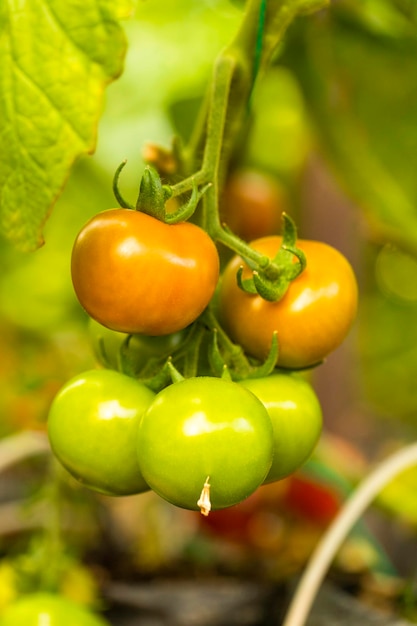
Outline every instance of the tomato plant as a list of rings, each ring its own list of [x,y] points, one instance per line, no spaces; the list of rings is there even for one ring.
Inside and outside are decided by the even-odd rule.
[[[69,209],[57,238],[47,273],[61,298],[74,294],[62,292],[74,226],[83,213],[109,206],[102,179],[121,150],[146,168],[135,207],[123,200],[115,175],[113,190],[120,207],[95,215],[80,232],[72,249],[71,276],[80,304],[91,317],[98,365],[106,369],[80,375],[59,392],[50,410],[48,430],[53,452],[70,473],[85,485],[104,494],[126,495],[152,489],[171,503],[194,510],[225,509],[271,487],[279,489],[312,452],[323,425],[320,406],[310,385],[289,371],[316,366],[341,344],[354,322],[358,292],[351,266],[340,253],[320,242],[296,241],[296,225],[283,228],[283,236],[259,242],[267,234],[276,234],[289,209],[278,181],[240,168],[251,167],[280,175],[302,215],[312,208],[308,221],[330,232],[340,211],[322,211],[339,198],[323,161],[307,157],[318,138],[352,193],[355,211],[363,211],[370,228],[356,230],[368,240],[366,269],[384,243],[393,243],[412,255],[417,246],[414,200],[417,191],[413,153],[415,89],[406,76],[412,66],[413,18],[410,2],[332,2],[324,0],[231,0],[242,12],[230,8],[230,0],[204,1],[196,12],[188,1],[138,9],[144,19],[132,20],[125,33],[134,44],[120,93],[113,92],[117,111],[99,126],[108,135],[95,144],[104,88],[122,72],[127,41],[117,22],[128,16],[130,3],[98,3],[88,0],[82,12],[55,1],[53,21],[38,1],[22,12],[15,2],[8,14],[11,36],[0,52],[12,68],[3,77],[6,150],[0,165],[2,231],[29,251],[42,243],[41,228],[68,178],[70,194],[62,199]],[[19,318],[10,307],[1,307],[23,344],[35,326],[33,312],[12,265],[26,262],[2,249],[8,293],[24,293]],[[51,348],[64,367],[84,362],[77,343],[78,322],[66,316],[64,329],[42,323],[52,333]],[[16,376],[15,359],[2,356],[3,370],[13,372],[22,415],[40,379],[26,368]],[[294,505],[310,500],[330,517],[338,503],[308,484],[292,481]],[[229,518],[231,531],[255,532],[262,541],[269,517],[255,519],[245,504],[241,517]],[[62,469],[52,462],[52,489],[42,497],[58,508],[73,489],[61,489]],[[413,309],[413,293],[401,281],[390,254],[388,268],[377,266],[393,279],[387,298],[410,294],[407,309]],[[206,88],[208,48],[195,45],[195,37],[221,49],[213,64],[212,79]],[[159,87],[156,51],[173,61]],[[57,556],[59,515],[52,515],[50,555]],[[38,294],[40,318],[56,307],[42,288]],[[412,322],[396,325],[407,348],[413,344]],[[96,147],[101,151],[91,165],[83,158],[70,177],[70,169],[81,153],[92,154]],[[390,302],[386,310],[392,320],[405,312],[400,301]],[[370,303],[381,304],[375,285],[364,276]],[[238,255],[225,270],[220,284],[218,250],[224,259]],[[15,401],[4,384],[4,414]],[[156,133],[139,156],[140,136]],[[367,98],[366,90],[379,94],[380,108]],[[33,271],[32,282],[44,287],[42,272]],[[312,519],[315,510],[301,509],[300,519]],[[193,37],[178,38],[176,24]],[[64,298],[70,317],[75,298]],[[200,19],[207,9],[213,28]],[[173,367],[186,379],[176,382]],[[317,192],[324,203],[317,212]],[[153,143],[164,136],[165,148]],[[20,352],[27,361],[30,346]],[[390,127],[395,149],[388,143]],[[194,19],[185,26],[187,11]],[[116,129],[118,111],[123,121]],[[133,98],[129,98],[129,71]]]
[[[53,452],[63,465],[72,475],[89,488],[110,495],[127,495],[144,491],[149,488],[139,469],[136,453],[136,433],[142,415],[154,398],[154,393],[137,381],[114,370],[91,370],[77,376],[67,382],[54,398],[48,416],[48,435]]]
[[[170,502],[184,508],[198,510],[198,501],[207,478],[210,485],[211,505],[213,509],[228,507],[246,498],[263,482],[271,466],[273,449],[273,437],[271,421],[264,406],[249,390],[236,383],[218,378],[196,377],[174,383],[160,392],[142,418],[138,433],[138,450],[139,464],[145,480],[154,491]]]
[[[219,272],[219,259],[214,243],[204,230],[189,222],[168,224],[139,211],[128,209],[111,209],[95,215],[81,230],[74,243],[71,262],[71,272],[75,292],[82,306],[93,319],[114,330],[129,333],[141,333],[149,335],[165,335],[181,330],[195,320],[208,304],[216,288]]]
[[[274,453],[272,465],[264,482],[268,483],[284,478],[298,469],[309,457],[318,441],[322,427],[322,412],[320,403],[311,385],[300,375],[296,373],[277,373],[268,377],[244,380],[241,384],[253,392],[262,402],[266,408],[272,423],[274,436]]]
[[[284,187],[277,178],[252,169],[241,169],[232,173],[226,182],[220,201],[220,217],[234,233],[247,241],[278,233],[281,226],[281,212],[287,210],[288,201]]]
[[[87,608],[64,597],[50,593],[43,592],[29,594],[18,599],[8,606],[1,615],[0,620],[0,626],[110,626],[107,621]]]
[[[251,271],[240,256],[235,256],[225,268],[219,293],[219,307],[221,320],[232,339],[241,345],[247,353],[261,360],[265,359],[270,349],[273,333],[277,330],[279,350],[278,365],[292,369],[304,368],[317,364],[342,343],[352,325],[356,315],[358,291],[356,279],[352,267],[344,256],[336,249],[322,242],[298,239],[297,245],[306,255],[307,267],[292,281],[283,297],[275,302],[266,301],[260,295],[244,292],[237,284],[236,276],[240,266],[244,266],[243,277],[250,275]],[[272,236],[253,241],[251,247],[271,258],[276,254],[282,241],[280,236]]]

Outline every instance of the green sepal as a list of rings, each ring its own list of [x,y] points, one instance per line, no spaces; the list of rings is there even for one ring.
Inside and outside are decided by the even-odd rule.
[[[133,211],[134,207],[129,202],[125,200],[120,191],[119,186],[119,180],[120,174],[122,170],[125,166],[128,160],[123,160],[117,168],[114,175],[112,187],[113,193],[117,201],[122,208],[132,209]]]
[[[233,381],[233,379],[230,371],[227,365],[225,364],[224,364],[222,373],[221,374],[220,378],[227,381]]]
[[[139,194],[136,204],[136,210],[145,213],[162,221],[165,221],[165,213],[166,189],[162,184],[161,179],[156,169],[149,165],[145,169],[143,173],[140,185]]]
[[[140,382],[156,393],[160,391],[171,384],[185,380],[182,375],[172,363],[172,358],[168,357],[164,364],[153,377],[145,378],[139,378]]]
[[[211,183],[209,183],[199,190],[197,185],[194,181],[191,196],[188,202],[180,207],[175,211],[171,213],[166,213],[164,220],[166,223],[173,224],[185,221],[191,217],[195,211],[201,198],[211,185]]]
[[[264,275],[257,272],[253,272],[253,276],[252,278],[254,287],[257,293],[264,299],[270,302],[279,301],[283,296],[288,287],[288,283],[283,276],[280,276],[278,280],[272,281],[264,277]]]
[[[215,376],[235,381],[244,380],[250,378],[258,378],[265,377],[271,374],[276,367],[279,355],[279,350],[277,332],[275,331],[272,336],[271,346],[267,357],[264,362],[258,365],[252,365],[244,354],[239,351],[239,365],[234,368],[233,359],[233,354],[230,355],[229,364],[225,360],[220,350],[218,343],[218,334],[217,329],[212,329],[212,339],[208,354],[210,366]],[[244,367],[242,367],[242,361],[244,361]],[[227,375],[224,371],[227,370]]]
[[[295,223],[287,213],[283,212],[281,216],[283,221],[282,244],[283,247],[291,247],[295,246],[297,238],[297,229]]]
[[[254,295],[258,293],[256,288],[254,282],[253,278],[245,279],[242,278],[243,274],[243,266],[240,266],[237,272],[236,278],[239,288],[248,293]]]
[[[261,378],[269,376],[275,368],[279,357],[279,350],[278,335],[277,331],[274,331],[272,337],[271,346],[267,357],[265,361],[258,366],[252,368],[247,377],[248,378]]]
[[[131,352],[129,348],[129,345],[132,338],[132,334],[129,334],[122,343],[119,349],[117,361],[118,370],[129,376],[134,377],[138,374],[135,368],[131,356]]]
[[[210,367],[213,372],[215,376],[222,377],[223,372],[226,365],[225,361],[220,351],[218,340],[218,332],[216,328],[212,328],[212,340],[209,347],[208,354],[208,359]]]
[[[172,380],[170,372],[166,362],[162,368],[160,368],[156,374],[148,378],[139,378],[140,382],[156,393],[157,393],[167,386],[172,383]]]
[[[273,259],[268,259],[267,263],[258,263],[258,267],[254,269],[254,263],[249,264],[252,270],[252,277],[247,279],[243,279],[243,267],[240,267],[237,273],[237,282],[239,287],[246,292],[253,295],[258,294],[264,299],[270,302],[277,302],[284,296],[292,280],[299,276],[306,266],[307,261],[304,252],[296,246],[297,234],[295,223],[287,214],[283,213],[283,233],[281,246]],[[298,260],[294,264],[294,256]]]
[[[185,378],[184,377],[177,369],[173,364],[171,357],[169,357],[165,365],[169,373],[171,380],[172,383],[182,382]]]
[[[304,252],[298,248],[295,247],[283,246],[283,250],[290,253],[298,259],[298,262],[286,267],[286,278],[291,281],[298,277],[306,267],[307,264],[307,260]]]

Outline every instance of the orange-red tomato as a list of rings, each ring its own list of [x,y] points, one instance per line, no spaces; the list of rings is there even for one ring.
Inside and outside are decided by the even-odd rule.
[[[297,245],[306,254],[307,266],[301,274],[291,282],[285,295],[278,302],[268,302],[258,295],[248,294],[238,287],[236,279],[238,268],[244,266],[243,278],[250,277],[250,270],[239,256],[234,257],[225,268],[219,295],[219,307],[221,320],[226,330],[234,341],[240,344],[248,354],[261,360],[265,359],[270,349],[273,332],[277,331],[279,349],[278,366],[294,369],[303,368],[317,364],[342,343],[353,323],[357,309],[358,288],[354,272],[346,258],[336,249],[322,242],[306,240],[298,240]],[[255,240],[250,246],[272,259],[278,250],[282,240],[278,235]]]
[[[97,214],[82,229],[75,241],[72,254],[71,269],[74,288],[80,303],[91,317],[103,325],[114,330],[127,333],[140,333],[148,335],[166,335],[183,329],[195,320],[202,312],[212,297],[218,281],[219,271],[219,260],[216,246],[206,232],[194,224],[186,222],[170,225],[139,211],[127,209],[112,209]]]
[[[342,498],[341,494],[337,492],[335,488],[306,477],[301,474],[292,476],[288,483],[288,488],[285,493],[283,500],[285,505],[289,511],[313,523],[321,525],[326,525],[331,522],[338,512],[341,506]]]
[[[220,205],[220,216],[222,221],[236,234],[246,241],[278,233],[281,227],[281,218],[282,212],[287,210],[288,201],[284,187],[277,179],[257,171],[249,169],[244,169],[235,171],[228,179],[222,194]]]

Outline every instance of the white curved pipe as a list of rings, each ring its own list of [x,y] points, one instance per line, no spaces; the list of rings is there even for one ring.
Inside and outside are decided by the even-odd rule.
[[[324,534],[311,556],[292,599],[282,626],[303,626],[313,603],[318,590],[335,555],[349,532],[372,501],[385,486],[394,478],[409,467],[417,464],[417,443],[406,446],[383,461],[363,480],[352,494]]]

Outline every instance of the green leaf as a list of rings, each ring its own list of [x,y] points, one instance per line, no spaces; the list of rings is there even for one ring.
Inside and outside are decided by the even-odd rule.
[[[0,10],[0,151],[0,231],[21,250],[32,250],[42,244],[42,228],[67,179],[71,167],[79,155],[93,152],[96,144],[97,122],[103,107],[104,89],[109,82],[119,76],[122,70],[126,46],[124,33],[116,20],[129,15],[130,0],[90,0],[26,0],[25,4],[13,0],[6,0]]]

